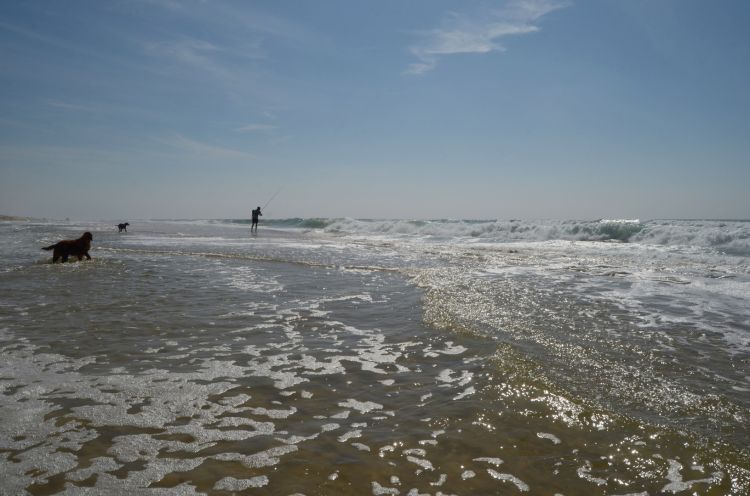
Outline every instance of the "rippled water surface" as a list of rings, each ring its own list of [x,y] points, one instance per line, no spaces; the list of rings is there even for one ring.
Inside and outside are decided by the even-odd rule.
[[[564,241],[491,242],[292,229],[262,229],[252,237],[245,226],[218,222],[131,222],[130,232],[119,234],[112,223],[2,222],[0,234],[0,494],[386,494],[741,495],[750,493],[750,270],[746,257],[694,246]],[[94,233],[93,261],[52,265],[40,247],[86,231]]]

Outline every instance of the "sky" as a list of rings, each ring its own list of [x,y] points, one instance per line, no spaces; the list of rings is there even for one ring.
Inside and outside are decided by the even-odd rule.
[[[750,3],[746,0],[322,0],[318,1],[100,0],[67,2],[29,0],[0,2],[0,214],[65,219],[247,218],[254,207],[265,206],[265,217],[444,218],[498,219],[521,218],[750,218]]]

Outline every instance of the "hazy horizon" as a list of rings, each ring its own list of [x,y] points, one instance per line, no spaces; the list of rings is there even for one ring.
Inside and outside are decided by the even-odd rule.
[[[698,0],[626,0],[388,1],[272,2],[145,0],[122,3],[107,1],[5,3],[0,8],[0,45],[4,54],[0,82],[0,215],[58,219],[241,219],[270,200],[264,218],[327,217],[389,219],[750,219],[750,91],[750,3],[732,0],[717,5]]]
[[[574,218],[552,217],[526,218],[522,217],[514,218],[497,217],[493,218],[417,218],[405,217],[395,218],[351,217],[347,216],[329,217],[304,217],[292,215],[288,217],[265,216],[261,218],[260,223],[271,221],[311,220],[320,219],[330,220],[345,219],[367,222],[462,222],[479,223],[502,222],[543,222],[547,221],[558,222],[603,222],[620,223],[637,222],[642,223],[666,221],[685,222],[750,222],[750,218],[658,218],[620,218],[586,217]],[[207,221],[246,221],[250,224],[250,216],[205,218],[174,217],[136,218],[78,218],[42,217],[18,215],[10,215],[0,212],[0,221],[24,220],[35,221],[55,221],[75,223],[86,222],[117,223],[127,221],[131,223],[144,222],[184,222]]]

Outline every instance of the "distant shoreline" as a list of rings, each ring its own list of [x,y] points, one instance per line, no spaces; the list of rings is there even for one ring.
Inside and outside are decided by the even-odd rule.
[[[25,221],[32,220],[32,218],[28,217],[20,216],[16,216],[0,215],[0,221]]]

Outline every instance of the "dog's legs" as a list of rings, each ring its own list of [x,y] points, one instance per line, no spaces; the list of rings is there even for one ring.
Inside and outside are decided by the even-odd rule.
[[[91,260],[91,258],[89,254],[87,253],[89,252],[84,253],[85,257],[86,255],[87,260]]]
[[[60,255],[56,253],[54,253],[52,263],[56,263],[60,257]]]
[[[68,262],[69,255],[67,254],[63,254],[62,257],[62,262],[64,263]]]

